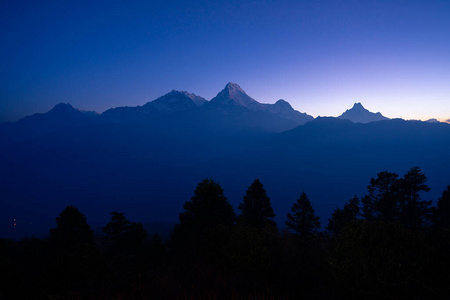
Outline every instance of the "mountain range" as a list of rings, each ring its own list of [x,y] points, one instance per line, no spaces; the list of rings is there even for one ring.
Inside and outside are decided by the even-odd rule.
[[[248,96],[238,84],[230,83],[211,100],[183,91],[174,91],[141,106],[112,108],[100,114],[76,109],[69,104],[59,104],[45,114],[36,114],[12,123],[0,124],[0,237],[15,237],[27,235],[44,235],[54,224],[54,219],[66,205],[76,205],[87,217],[89,223],[95,228],[103,226],[108,220],[110,211],[126,212],[129,219],[145,222],[176,222],[184,202],[190,199],[197,183],[209,176],[220,183],[236,211],[247,188],[256,177],[260,179],[271,198],[279,226],[283,226],[286,214],[291,206],[303,191],[307,194],[324,226],[333,210],[355,195],[363,196],[371,178],[381,171],[386,170],[402,174],[414,166],[420,166],[429,179],[430,193],[422,196],[435,201],[450,182],[450,124],[389,119],[378,113],[371,113],[358,103],[338,117],[313,117],[295,110],[285,100],[279,100],[274,104],[263,104]]]

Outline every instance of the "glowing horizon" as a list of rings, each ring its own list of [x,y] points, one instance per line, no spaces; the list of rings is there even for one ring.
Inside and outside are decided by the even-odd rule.
[[[157,98],[174,89],[188,91],[210,100],[230,81],[238,83],[252,98],[263,103],[273,103],[279,99],[287,100],[295,109],[313,116],[338,116],[357,102],[361,102],[368,110],[381,113],[387,117],[424,120],[435,118],[442,121],[450,119],[450,17],[450,1],[410,1],[404,3],[382,0],[375,3],[364,1],[201,1],[194,3],[187,1],[156,1],[143,3],[131,1],[107,5],[82,1],[75,3],[6,3],[0,13],[2,28],[0,35],[6,46],[0,52],[0,58],[3,63],[0,78],[0,123],[21,118],[32,113],[49,111],[56,103],[67,102],[80,109],[101,112],[111,107],[140,105]]]

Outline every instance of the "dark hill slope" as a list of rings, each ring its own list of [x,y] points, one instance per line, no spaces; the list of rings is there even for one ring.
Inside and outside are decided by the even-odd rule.
[[[1,236],[41,234],[54,225],[54,219],[65,206],[73,204],[86,214],[93,227],[101,227],[108,221],[110,211],[125,211],[130,219],[146,222],[159,221],[176,221],[184,202],[190,198],[197,183],[207,176],[220,182],[235,209],[241,201],[247,187],[256,178],[260,179],[272,200],[279,226],[283,226],[289,208],[302,192],[306,192],[324,225],[333,210],[355,194],[363,195],[371,177],[384,170],[397,172],[401,175],[413,166],[420,166],[428,177],[432,191],[424,198],[436,200],[450,181],[450,125],[441,123],[416,122],[396,120],[359,124],[333,118],[319,118],[289,131],[278,134],[243,129],[234,122],[228,123],[225,117],[229,111],[225,110],[222,121],[213,114],[194,125],[185,114],[173,115],[169,118],[154,118],[147,122],[97,123],[79,127],[63,128],[35,139],[0,147],[1,170],[0,168]],[[18,220],[17,228],[10,228],[13,217]],[[238,118],[235,112],[230,118]]]

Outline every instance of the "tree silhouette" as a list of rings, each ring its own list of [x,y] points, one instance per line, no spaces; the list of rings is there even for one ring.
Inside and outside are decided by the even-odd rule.
[[[331,265],[334,270],[336,280],[340,287],[349,294],[344,294],[344,299],[429,299],[436,298],[436,293],[427,286],[433,259],[434,252],[425,236],[419,232],[413,232],[398,223],[376,221],[371,223],[364,220],[356,220],[345,227],[337,237],[330,254]]]
[[[180,224],[177,224],[175,230],[184,232],[185,234],[200,236],[205,233],[205,230],[209,230],[217,228],[219,226],[230,226],[234,224],[235,216],[233,209],[231,205],[223,194],[223,190],[217,182],[211,179],[205,179],[198,184],[190,201],[185,202],[184,206],[184,210],[179,216]]]
[[[420,199],[420,193],[423,191],[427,192],[431,189],[424,183],[428,180],[419,167],[412,167],[399,181],[399,187],[402,198],[402,222],[407,228],[414,229],[422,227],[427,220],[431,219],[431,201],[425,201]]]
[[[144,242],[147,237],[147,234],[143,227],[142,223],[131,222],[127,220],[124,213],[112,212],[111,215],[111,221],[103,228],[103,232],[106,234],[105,239],[112,244],[112,247],[118,250],[132,249],[139,246]]]
[[[343,209],[337,208],[333,213],[330,219],[329,218],[329,223],[326,229],[329,233],[333,235],[337,235],[346,225],[352,221],[356,220],[360,210],[359,203],[359,198],[355,196],[355,197],[351,199],[344,205]]]
[[[436,224],[438,227],[450,229],[450,185],[448,185],[446,190],[443,191],[442,197],[438,200],[437,205],[435,212],[435,220]]]
[[[146,249],[144,243],[147,237],[147,233],[143,228],[142,223],[131,222],[127,220],[124,213],[112,212],[110,222],[107,223],[103,230],[107,247],[105,253],[110,265],[111,269],[112,280],[115,281],[115,288],[117,289],[123,288],[136,274],[145,270],[146,264],[145,256]]]
[[[93,244],[93,232],[91,228],[87,223],[86,218],[75,206],[67,206],[60,214],[56,219],[57,227],[50,230],[50,241],[56,245],[63,247],[70,247],[74,245],[85,244]]]
[[[297,201],[293,205],[291,208],[292,215],[291,213],[287,213],[287,218],[286,225],[291,229],[299,236],[303,239],[307,238],[317,231],[320,227],[319,217],[316,216],[307,195],[303,192]]]
[[[270,199],[267,195],[265,190],[262,184],[259,179],[255,179],[253,183],[248,188],[242,202],[239,206],[239,208],[242,212],[240,216],[240,220],[247,226],[255,228],[262,229],[267,226],[274,227],[275,223],[274,219],[275,215],[271,205]]]
[[[366,220],[371,221],[395,221],[399,219],[400,201],[401,199],[398,195],[398,174],[385,171],[377,173],[377,178],[371,178],[369,187],[367,187],[369,194],[362,198],[363,208],[363,215]]]
[[[60,294],[72,292],[79,294],[81,298],[87,298],[92,292],[98,284],[99,279],[104,273],[105,267],[101,253],[95,246],[93,242],[93,232],[86,221],[86,217],[74,206],[67,206],[56,219],[57,227],[50,230],[50,253],[51,257],[49,262],[48,281],[51,285],[49,288],[51,293]]]

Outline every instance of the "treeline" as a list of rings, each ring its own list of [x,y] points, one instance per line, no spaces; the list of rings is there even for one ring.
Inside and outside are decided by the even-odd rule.
[[[85,217],[75,206],[68,206],[59,215],[48,239],[25,239],[18,242],[0,238],[0,265],[3,279],[0,283],[0,299],[429,299],[450,299],[450,185],[434,207],[430,201],[422,200],[421,193],[429,191],[426,177],[418,167],[414,167],[401,177],[397,174],[385,171],[371,179],[365,196],[352,198],[341,208],[337,208],[330,218],[325,231],[321,231],[320,222],[306,194],[301,193],[286,217],[286,229],[280,230],[274,220],[275,214],[264,186],[257,178],[249,187],[236,213],[224,194],[220,184],[212,179],[205,179],[198,184],[191,199],[187,201],[169,240],[164,242],[158,235],[148,236],[141,223],[129,221],[124,213],[112,212],[110,221],[103,228],[103,235],[95,236]]]

